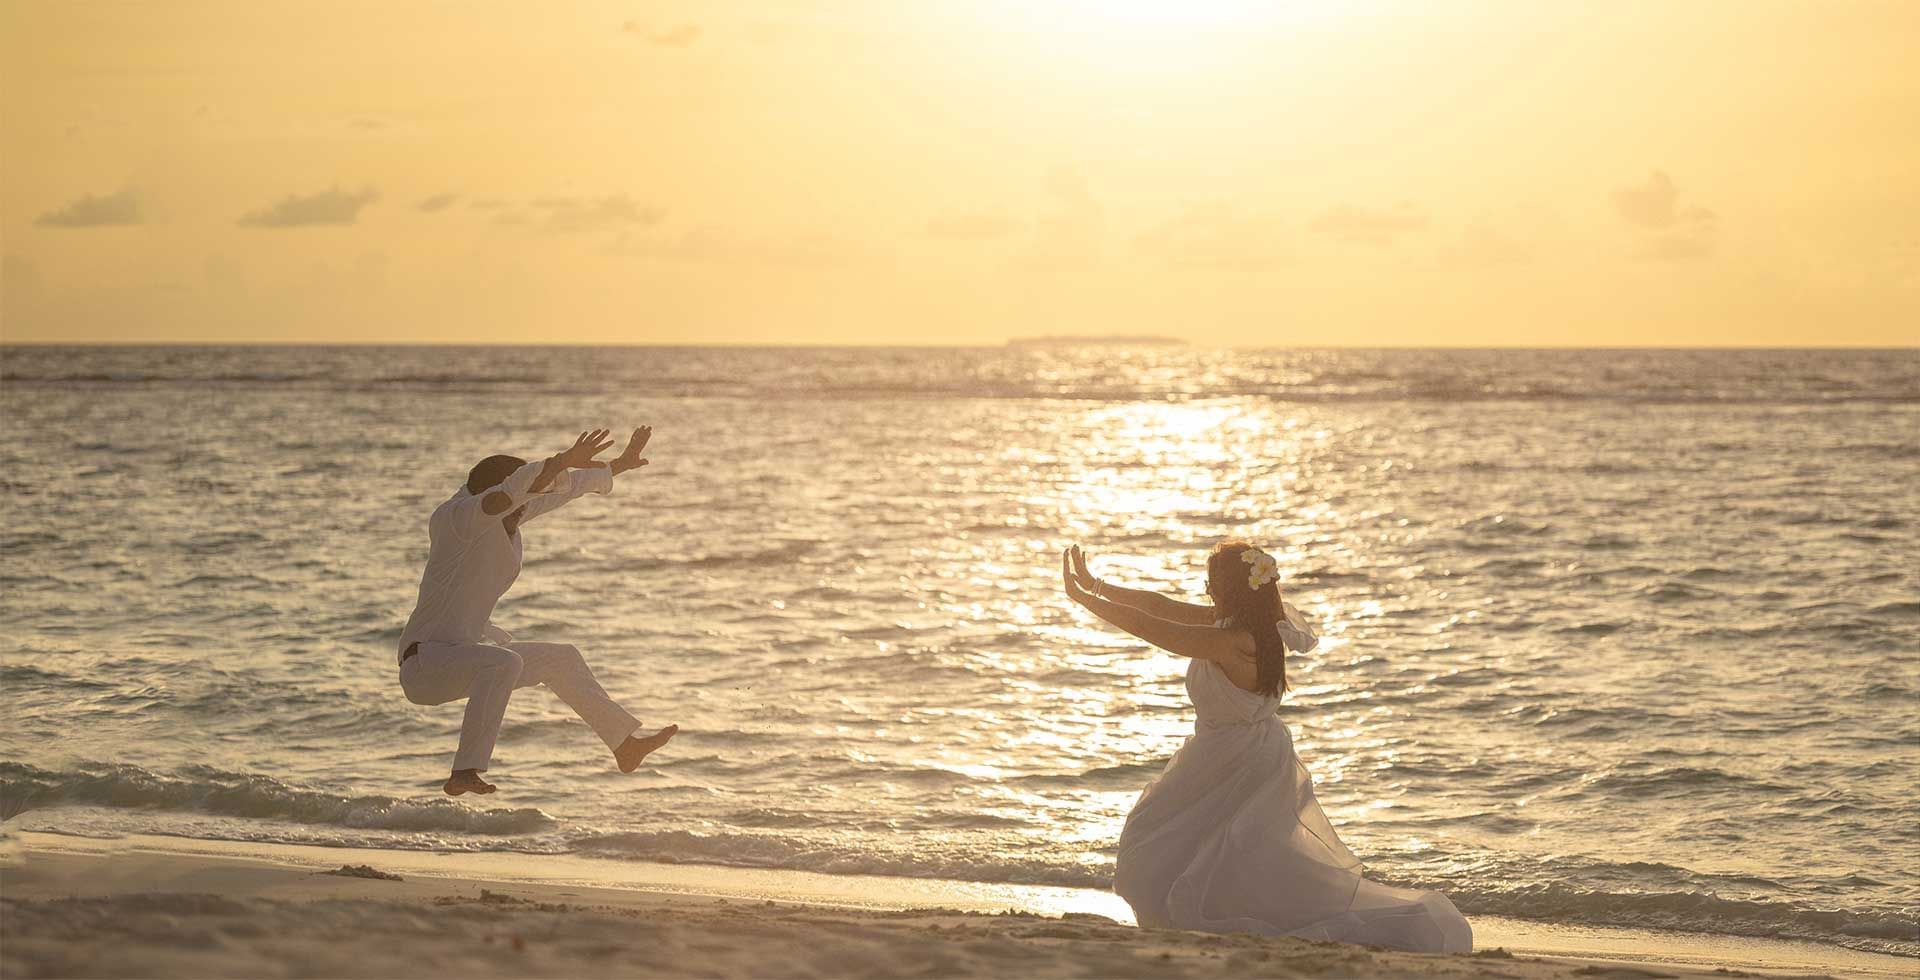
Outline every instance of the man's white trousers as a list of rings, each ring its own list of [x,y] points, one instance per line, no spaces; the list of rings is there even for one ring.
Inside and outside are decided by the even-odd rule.
[[[639,722],[607,696],[575,646],[561,643],[513,642],[501,645],[420,643],[417,653],[400,664],[400,680],[408,701],[425,706],[467,699],[459,745],[451,769],[487,770],[509,699],[514,689],[544,684],[592,728],[611,750],[616,748],[638,729]]]

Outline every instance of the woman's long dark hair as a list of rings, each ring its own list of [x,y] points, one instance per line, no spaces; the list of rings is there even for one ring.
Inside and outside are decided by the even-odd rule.
[[[1208,561],[1208,590],[1222,618],[1252,635],[1255,646],[1257,693],[1275,698],[1288,689],[1285,666],[1286,646],[1276,627],[1284,614],[1277,582],[1268,582],[1256,589],[1249,586],[1251,567],[1242,556],[1254,548],[1248,542],[1235,540],[1222,543],[1215,548]]]

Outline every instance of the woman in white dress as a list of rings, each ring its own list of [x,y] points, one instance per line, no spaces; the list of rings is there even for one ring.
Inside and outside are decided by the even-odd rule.
[[[1208,562],[1208,607],[1103,582],[1091,575],[1077,545],[1062,556],[1067,595],[1101,619],[1162,649],[1190,659],[1185,685],[1198,714],[1195,730],[1131,810],[1119,840],[1114,890],[1131,905],[1141,926],[1282,935],[1426,952],[1471,952],[1471,927],[1448,899],[1439,893],[1391,887],[1363,878],[1360,861],[1341,843],[1315,798],[1311,777],[1295,753],[1289,729],[1275,714],[1286,689],[1285,654],[1312,649],[1318,639],[1303,617],[1280,597],[1275,559],[1245,542],[1228,542],[1215,549]]]

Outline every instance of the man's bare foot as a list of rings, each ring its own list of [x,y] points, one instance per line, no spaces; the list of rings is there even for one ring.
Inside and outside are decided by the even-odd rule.
[[[652,735],[645,738],[635,738],[630,736],[613,752],[621,772],[630,773],[637,769],[648,754],[666,744],[678,730],[678,725],[669,725]]]
[[[444,786],[445,793],[450,796],[457,796],[470,792],[483,795],[495,792],[496,787],[480,778],[478,770],[467,769],[454,771]]]

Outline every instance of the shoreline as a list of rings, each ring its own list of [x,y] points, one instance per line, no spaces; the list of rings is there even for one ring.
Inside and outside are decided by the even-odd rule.
[[[0,846],[0,898],[6,906],[0,976],[65,973],[232,976],[291,972],[342,975],[684,975],[1209,976],[1223,975],[1574,976],[1912,976],[1913,960],[1806,942],[1554,925],[1491,917],[1474,918],[1477,954],[1466,957],[1421,955],[1292,940],[1136,929],[1123,902],[1106,891],[497,853],[402,851],[232,842],[144,835],[108,839],[22,831]],[[342,949],[339,941],[392,927],[406,934],[382,948]],[[475,964],[470,957],[502,937],[527,958]],[[159,922],[209,941],[190,951],[154,932]],[[351,864],[401,876],[399,881],[331,875]],[[704,949],[694,958],[657,958],[662,949]]]

